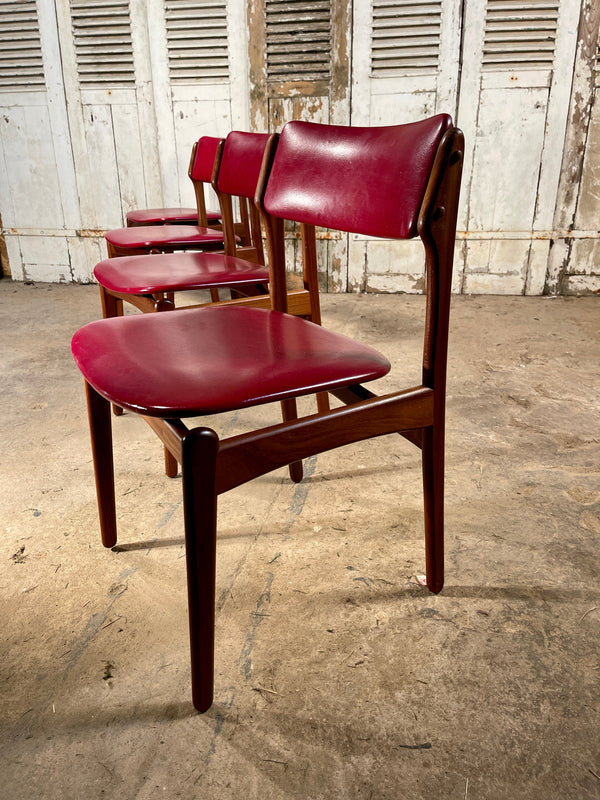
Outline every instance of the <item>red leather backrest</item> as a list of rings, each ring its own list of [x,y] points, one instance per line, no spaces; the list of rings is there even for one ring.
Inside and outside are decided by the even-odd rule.
[[[252,133],[235,131],[228,134],[225,142],[221,164],[218,177],[218,189],[226,194],[254,198],[263,158],[265,148],[270,136],[266,134]]]
[[[282,130],[264,198],[265,210],[275,216],[345,231],[387,238],[409,238],[415,235],[418,215],[438,145],[445,131],[453,125],[450,115],[441,114],[415,123],[383,127],[344,127],[297,121],[287,123]]]
[[[194,162],[192,166],[191,175],[191,180],[207,183],[211,182],[213,169],[217,148],[221,139],[207,136],[199,139],[197,146]]]

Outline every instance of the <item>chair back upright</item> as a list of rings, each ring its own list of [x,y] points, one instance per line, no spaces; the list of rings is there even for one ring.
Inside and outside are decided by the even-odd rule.
[[[257,194],[267,234],[267,249],[271,273],[270,282],[274,307],[286,310],[283,220],[301,222],[303,260],[308,256],[314,261],[308,267],[316,280],[315,226],[371,236],[394,239],[409,239],[419,235],[423,241],[426,260],[427,302],[423,373],[423,384],[433,388],[434,372],[439,390],[444,391],[451,278],[462,159],[463,137],[448,114],[440,114],[421,121],[400,125],[370,128],[335,126],[299,121],[287,122],[272,150],[271,161]]]
[[[198,227],[208,227],[204,189],[204,185],[211,182],[217,149],[221,139],[214,137],[205,136],[200,138],[193,147],[188,170],[188,174],[194,187],[198,213]]]
[[[226,254],[240,257],[264,265],[264,256],[260,216],[252,201],[249,205],[249,223],[250,241],[241,247],[236,244],[236,229],[233,219],[233,207],[232,198],[239,198],[242,218],[244,209],[248,207],[247,201],[254,199],[263,161],[265,149],[272,136],[268,134],[232,131],[217,149],[212,180],[212,184],[220,204],[224,238],[224,249]]]

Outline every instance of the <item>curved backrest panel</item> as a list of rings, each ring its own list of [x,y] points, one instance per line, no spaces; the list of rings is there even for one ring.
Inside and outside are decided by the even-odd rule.
[[[254,198],[257,184],[261,169],[265,147],[270,137],[270,134],[264,134],[233,131],[226,137],[218,178],[218,189],[227,194],[249,198]]]
[[[267,212],[275,216],[339,230],[387,238],[409,238],[415,236],[418,216],[428,179],[441,138],[452,125],[452,118],[444,113],[415,123],[374,128],[335,126],[297,121],[287,123],[282,131],[264,196],[264,206]]]
[[[206,136],[199,139],[197,144],[194,161],[190,173],[190,177],[193,181],[197,181],[207,183],[211,182],[213,169],[217,148],[221,139],[214,137],[210,137]]]

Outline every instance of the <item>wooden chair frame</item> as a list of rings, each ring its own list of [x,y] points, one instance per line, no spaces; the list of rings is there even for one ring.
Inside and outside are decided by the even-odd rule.
[[[193,702],[198,711],[206,711],[213,701],[216,538],[217,499],[220,494],[280,467],[332,449],[382,435],[397,433],[421,449],[424,493],[426,573],[428,589],[436,594],[443,588],[444,576],[443,514],[445,395],[451,279],[458,201],[464,144],[461,131],[452,127],[441,137],[418,217],[418,233],[423,242],[426,259],[426,318],[421,384],[379,397],[360,384],[332,392],[345,406],[299,419],[294,419],[222,440],[213,429],[201,425],[190,429],[181,420],[144,417],[182,467]],[[86,382],[103,545],[110,548],[117,543],[110,404]],[[266,229],[273,306],[285,311],[286,304],[283,220],[266,214],[262,201],[276,144],[273,140],[258,197]],[[308,272],[316,272],[315,230],[312,225],[302,225],[303,252]]]

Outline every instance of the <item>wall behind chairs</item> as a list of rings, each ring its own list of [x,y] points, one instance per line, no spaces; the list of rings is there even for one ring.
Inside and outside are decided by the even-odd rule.
[[[231,129],[278,130],[290,117],[354,125],[396,124],[447,110],[466,134],[466,148],[454,287],[457,292],[520,294],[578,294],[600,290],[600,53],[598,45],[600,5],[590,0],[417,0],[410,6],[375,0],[306,1],[294,11],[282,0],[196,0],[115,0],[108,6],[77,0],[0,2],[1,24],[12,46],[0,67],[0,211],[7,254],[2,263],[15,280],[90,282],[94,264],[105,256],[103,231],[123,225],[125,212],[135,207],[194,205],[187,167],[192,142],[203,134],[224,135]],[[324,232],[319,235],[322,286],[331,291],[420,292],[425,284],[421,251],[415,243],[394,243]],[[293,257],[297,248],[296,231],[288,231],[288,247]]]

